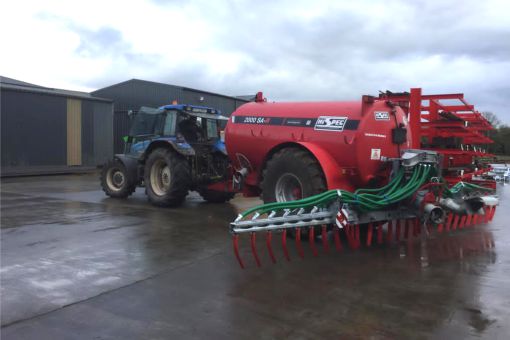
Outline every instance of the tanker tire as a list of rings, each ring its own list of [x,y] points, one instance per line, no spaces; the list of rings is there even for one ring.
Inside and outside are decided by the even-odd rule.
[[[113,198],[126,198],[132,194],[136,189],[136,183],[133,178],[129,178],[129,175],[123,163],[117,160],[109,160],[103,167],[101,171],[100,180],[101,186],[106,195]]]
[[[168,207],[176,207],[181,205],[184,201],[188,193],[191,181],[190,169],[187,161],[181,156],[169,149],[163,148],[159,148],[151,152],[146,161],[144,172],[144,179],[147,195],[150,202],[155,206]]]
[[[265,204],[268,203],[276,202],[276,184],[281,177],[286,174],[291,174],[297,178],[301,184],[302,190],[301,197],[304,198],[325,192],[327,189],[326,183],[322,169],[318,161],[307,151],[297,148],[285,148],[274,154],[272,158],[268,161],[263,173],[263,177],[261,185],[262,193],[262,198]],[[315,227],[315,235],[320,235],[321,227]],[[304,229],[301,233],[308,234]],[[291,237],[293,233],[289,230]]]
[[[203,199],[210,203],[224,203],[229,201],[234,197],[235,193],[231,192],[224,192],[212,190],[202,189],[198,189],[199,194],[201,195]]]

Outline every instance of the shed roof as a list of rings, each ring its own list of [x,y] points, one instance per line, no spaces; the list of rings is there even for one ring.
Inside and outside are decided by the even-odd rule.
[[[86,92],[51,88],[37,85],[25,82],[8,77],[0,76],[0,88],[2,91],[6,90],[35,93],[66,97],[99,101],[112,102],[112,100],[93,96],[92,94]]]
[[[151,84],[157,86],[169,86],[187,91],[212,95],[226,98],[235,100],[248,102],[251,101],[244,98],[241,98],[217,93],[196,89],[182,86],[178,86],[171,84],[164,83],[145,80],[133,78],[133,79],[128,80],[115,84],[99,89],[95,91],[91,92],[93,94],[106,89],[125,85],[129,83],[140,83]]]

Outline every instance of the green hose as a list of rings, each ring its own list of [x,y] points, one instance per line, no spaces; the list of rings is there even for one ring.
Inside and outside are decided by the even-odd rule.
[[[414,170],[410,178],[405,180],[405,176],[404,169],[401,169],[393,179],[386,185],[380,188],[370,189],[358,189],[353,193],[342,189],[334,190],[330,190],[320,194],[298,200],[287,202],[275,202],[261,205],[249,209],[240,214],[241,218],[244,218],[252,213],[265,214],[273,211],[277,212],[302,208],[304,209],[316,206],[319,207],[326,207],[332,202],[338,199],[342,202],[354,205],[363,211],[368,211],[381,210],[388,206],[402,201],[410,197],[434,176],[437,175],[434,168],[429,165],[419,164]],[[448,189],[445,182],[444,187],[445,196],[450,196],[462,190],[482,190],[493,191],[491,189],[465,182],[460,182]]]
[[[387,185],[380,188],[372,189],[359,189],[353,193],[343,190],[330,190],[320,194],[291,202],[278,202],[270,203],[254,207],[243,212],[240,216],[243,218],[253,213],[264,214],[273,211],[280,211],[290,209],[306,208],[315,206],[322,207],[328,205],[340,196],[342,202],[359,205],[361,209],[370,211],[380,209],[408,197],[412,194],[427,180],[431,167],[419,165],[405,185],[401,185],[404,177],[404,169],[400,170],[397,174]]]

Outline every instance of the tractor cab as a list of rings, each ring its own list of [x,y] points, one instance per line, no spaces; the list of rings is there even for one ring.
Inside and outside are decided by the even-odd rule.
[[[138,155],[144,153],[148,146],[155,140],[163,140],[174,145],[179,151],[188,154],[195,148],[201,146],[211,146],[219,151],[224,152],[225,148],[220,135],[220,130],[225,121],[229,121],[227,117],[221,115],[220,111],[210,108],[198,106],[184,105],[168,105],[158,108],[143,107],[135,114],[129,136],[126,139],[125,154]]]

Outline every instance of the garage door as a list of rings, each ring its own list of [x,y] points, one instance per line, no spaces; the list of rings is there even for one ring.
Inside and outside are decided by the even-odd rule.
[[[73,99],[67,99],[67,165],[71,166],[82,165],[82,123],[81,100]]]

